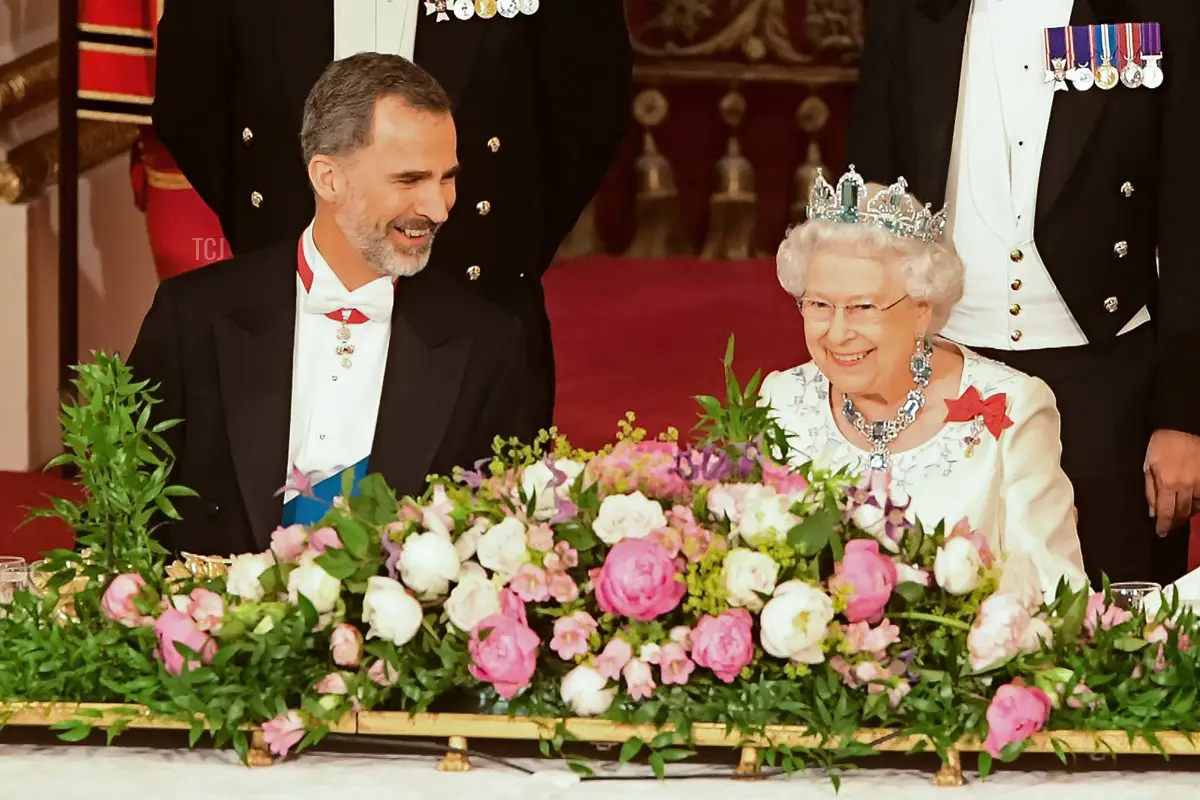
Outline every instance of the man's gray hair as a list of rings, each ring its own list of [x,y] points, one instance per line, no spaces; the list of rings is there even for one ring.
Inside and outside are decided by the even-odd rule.
[[[793,228],[781,244],[777,256],[777,276],[784,289],[798,298],[805,292],[809,264],[820,249],[834,248],[862,257],[876,260],[901,271],[906,293],[915,300],[927,302],[931,305],[932,317],[929,333],[934,335],[944,326],[954,305],[962,298],[965,267],[950,242],[928,243],[899,236],[881,228],[866,224],[851,224],[814,220]]]
[[[340,158],[370,145],[376,104],[383,98],[398,98],[415,111],[437,114],[451,114],[451,102],[442,86],[425,70],[403,57],[377,53],[362,53],[332,63],[326,68],[309,93],[304,106],[301,134],[301,146],[305,165],[317,154]]]

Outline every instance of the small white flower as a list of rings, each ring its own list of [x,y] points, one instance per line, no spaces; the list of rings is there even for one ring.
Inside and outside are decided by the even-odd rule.
[[[451,623],[462,632],[470,633],[480,621],[502,612],[497,588],[478,565],[471,564],[476,570],[464,571],[444,606]]]
[[[341,582],[328,574],[316,561],[317,556],[311,552],[306,552],[301,558],[299,566],[290,573],[288,583],[288,594],[289,602],[296,604],[300,595],[306,597],[319,614],[326,614],[332,611],[340,595]]]
[[[742,607],[755,611],[764,607],[760,595],[768,596],[774,591],[778,578],[779,565],[768,556],[762,553],[743,548],[734,548],[727,553],[723,567],[722,578],[728,601],[731,606]]]
[[[521,566],[529,561],[527,532],[524,524],[517,517],[508,517],[482,534],[477,542],[476,555],[479,562],[486,568],[507,577],[511,577]]]
[[[228,593],[243,599],[258,602],[264,598],[264,590],[260,582],[260,576],[275,563],[274,554],[270,551],[257,554],[242,554],[234,557],[226,575],[226,589]]]
[[[586,665],[580,665],[571,670],[562,680],[560,687],[560,694],[563,700],[575,714],[581,717],[593,716],[604,713],[611,706],[617,690],[616,686],[608,687],[608,681],[593,668]]]
[[[445,596],[449,589],[449,584],[458,578],[461,566],[457,550],[448,537],[437,532],[430,531],[409,536],[404,542],[399,561],[401,580],[423,599],[432,599]]]
[[[983,564],[979,551],[968,538],[957,536],[948,539],[936,554],[934,564],[934,577],[937,584],[949,594],[961,596],[968,595],[979,586]]]
[[[480,517],[453,543],[461,562],[466,562],[475,556],[479,540],[482,536],[491,526],[490,520]]]
[[[609,495],[602,502],[593,529],[597,537],[610,546],[625,538],[645,538],[654,530],[667,527],[667,521],[659,503],[644,496],[641,491],[630,494]]]
[[[421,627],[423,616],[421,605],[399,582],[383,576],[374,576],[369,579],[363,602],[363,619],[369,626],[367,638],[379,638],[403,646],[413,639]]]
[[[748,488],[743,499],[740,517],[733,529],[734,533],[753,548],[765,543],[785,541],[788,531],[800,522],[790,511],[792,500],[789,495],[780,495],[772,487],[755,485]]]
[[[825,638],[834,615],[832,600],[822,591],[802,581],[792,580],[780,585],[771,600],[767,602],[760,615],[760,637],[764,650],[771,655],[800,663],[815,664],[825,660],[820,645]]]

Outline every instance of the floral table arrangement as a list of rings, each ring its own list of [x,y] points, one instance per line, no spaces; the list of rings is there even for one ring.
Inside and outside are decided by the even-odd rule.
[[[1117,608],[1107,593],[1062,587],[1048,603],[1031,566],[997,552],[965,521],[924,527],[880,475],[864,478],[811,466],[786,468],[787,442],[757,398],[757,376],[743,388],[733,377],[727,356],[728,397],[704,398],[696,445],[647,438],[627,421],[612,447],[586,454],[547,434],[530,445],[498,441],[495,458],[449,478],[435,478],[424,496],[398,498],[376,475],[345,491],[316,528],[280,528],[265,552],[174,565],[153,532],[188,489],[169,485],[171,456],[160,436],[173,422],[152,424],[153,395],[117,361],[103,356],[79,369],[79,403],[63,408],[65,454],[55,462],[74,466],[89,495],[80,505],[58,500],[50,511],[76,529],[81,550],[49,553],[29,591],[17,591],[0,609],[0,694],[9,722],[30,724],[47,703],[73,709],[52,719],[63,740],[81,740],[99,726],[113,735],[150,720],[191,729],[191,743],[232,744],[246,760],[288,756],[313,745],[331,731],[449,734],[459,747],[471,734],[539,738],[545,754],[568,754],[576,738],[621,742],[621,760],[645,757],[659,775],[706,743],[745,748],[743,769],[826,767],[888,749],[936,750],[948,764],[943,780],[957,782],[959,749],[979,749],[981,773],[1033,746],[1066,757],[1071,750],[1194,751],[1184,734],[1200,731],[1200,651],[1196,617],[1169,602],[1154,615]],[[307,476],[296,475],[291,488],[306,491]],[[504,719],[527,733],[502,732]]]

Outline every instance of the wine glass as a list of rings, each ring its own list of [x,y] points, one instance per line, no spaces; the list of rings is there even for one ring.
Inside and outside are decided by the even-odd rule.
[[[1113,602],[1118,607],[1133,612],[1141,611],[1145,598],[1162,591],[1162,586],[1154,582],[1133,581],[1113,583],[1110,586]]]

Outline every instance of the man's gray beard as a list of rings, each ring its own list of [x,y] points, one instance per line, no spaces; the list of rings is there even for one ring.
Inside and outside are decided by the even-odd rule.
[[[410,277],[422,271],[428,263],[436,230],[432,230],[428,242],[410,253],[400,253],[388,239],[388,228],[381,232],[376,229],[365,230],[350,226],[338,218],[338,224],[349,241],[367,265],[380,276],[393,278]]]

